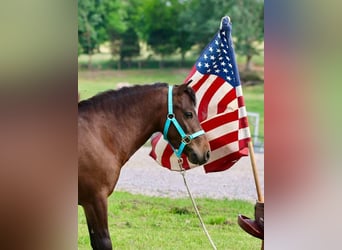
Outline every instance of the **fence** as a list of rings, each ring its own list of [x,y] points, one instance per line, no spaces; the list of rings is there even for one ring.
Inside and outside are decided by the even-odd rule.
[[[248,121],[250,129],[254,147],[255,151],[260,152],[264,152],[264,142],[263,137],[259,136],[259,125],[260,117],[259,113],[253,112],[247,112],[248,117]]]

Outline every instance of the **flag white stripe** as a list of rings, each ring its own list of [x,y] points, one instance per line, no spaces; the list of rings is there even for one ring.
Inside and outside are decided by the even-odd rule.
[[[160,138],[156,145],[155,146],[155,150],[157,157],[157,159],[155,159],[159,162],[162,162],[162,156],[163,154],[159,152],[164,152],[166,148],[168,145],[168,144],[161,136]]]
[[[246,117],[247,116],[247,112],[245,106],[241,106],[243,107],[240,107],[238,113],[239,111],[239,118]]]
[[[209,131],[206,131],[206,134],[209,140],[211,140],[216,139],[216,138],[221,136],[227,134],[227,132],[231,132],[236,131],[239,129],[239,121],[237,120],[231,122],[223,124],[223,125],[216,127],[213,129]]]
[[[176,155],[175,154],[174,152],[170,158],[171,170],[179,171],[181,170],[178,163],[178,159]]]
[[[250,137],[250,131],[249,127],[245,127],[247,128],[243,128],[239,129],[238,134],[238,139],[241,140],[245,139]]]
[[[210,156],[210,160],[206,163],[208,164],[218,159],[222,158],[222,156],[225,156],[235,152],[239,150],[239,145],[238,141],[234,141],[234,142],[224,145],[223,146],[212,151],[211,150]]]
[[[238,101],[236,98],[230,102],[227,106],[228,111],[231,112],[237,110],[239,108],[238,105]]]
[[[196,71],[190,79],[193,81],[188,85],[191,87],[192,87],[203,77],[203,73],[202,75],[199,71],[196,70]]]
[[[204,95],[208,89],[211,85],[214,80],[218,77],[214,75],[210,75],[201,86],[198,90],[197,89],[196,96],[197,100],[202,100]]]
[[[212,117],[216,115],[217,113],[217,103],[219,103],[229,92],[229,91],[233,89],[229,84],[223,83],[222,85],[215,93],[212,97],[209,103],[208,108],[208,113],[207,117]],[[229,105],[229,103],[227,106],[228,109]]]
[[[237,97],[243,96],[242,88],[241,85],[238,86],[234,89],[236,89],[236,93]]]

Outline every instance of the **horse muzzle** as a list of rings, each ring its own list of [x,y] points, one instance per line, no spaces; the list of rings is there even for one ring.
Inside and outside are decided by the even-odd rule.
[[[194,150],[190,150],[189,155],[188,153],[188,158],[190,162],[197,165],[202,165],[209,161],[210,155],[210,150],[206,150],[205,152],[200,154],[195,152]]]

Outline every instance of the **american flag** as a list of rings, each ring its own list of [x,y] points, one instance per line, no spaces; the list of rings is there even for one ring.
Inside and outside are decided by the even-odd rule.
[[[202,52],[185,81],[193,80],[189,85],[195,90],[198,101],[197,109],[199,121],[209,140],[211,151],[210,160],[204,166],[205,172],[214,172],[226,170],[228,169],[243,156],[248,156],[248,143],[250,140],[250,133],[247,120],[247,115],[242,92],[237,64],[235,58],[231,33],[231,27],[230,18],[227,16],[222,18],[220,28],[212,40]],[[161,133],[157,133],[151,138],[152,149],[149,155],[153,158],[161,165],[172,170],[180,171],[177,158],[169,144],[163,138]],[[191,164],[183,153],[182,157],[184,169],[189,169],[196,166]]]

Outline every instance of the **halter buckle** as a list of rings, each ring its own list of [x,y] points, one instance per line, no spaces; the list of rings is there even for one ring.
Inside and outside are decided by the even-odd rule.
[[[182,138],[182,142],[187,145],[188,144],[191,142],[192,138],[190,135],[186,135],[186,136]]]

